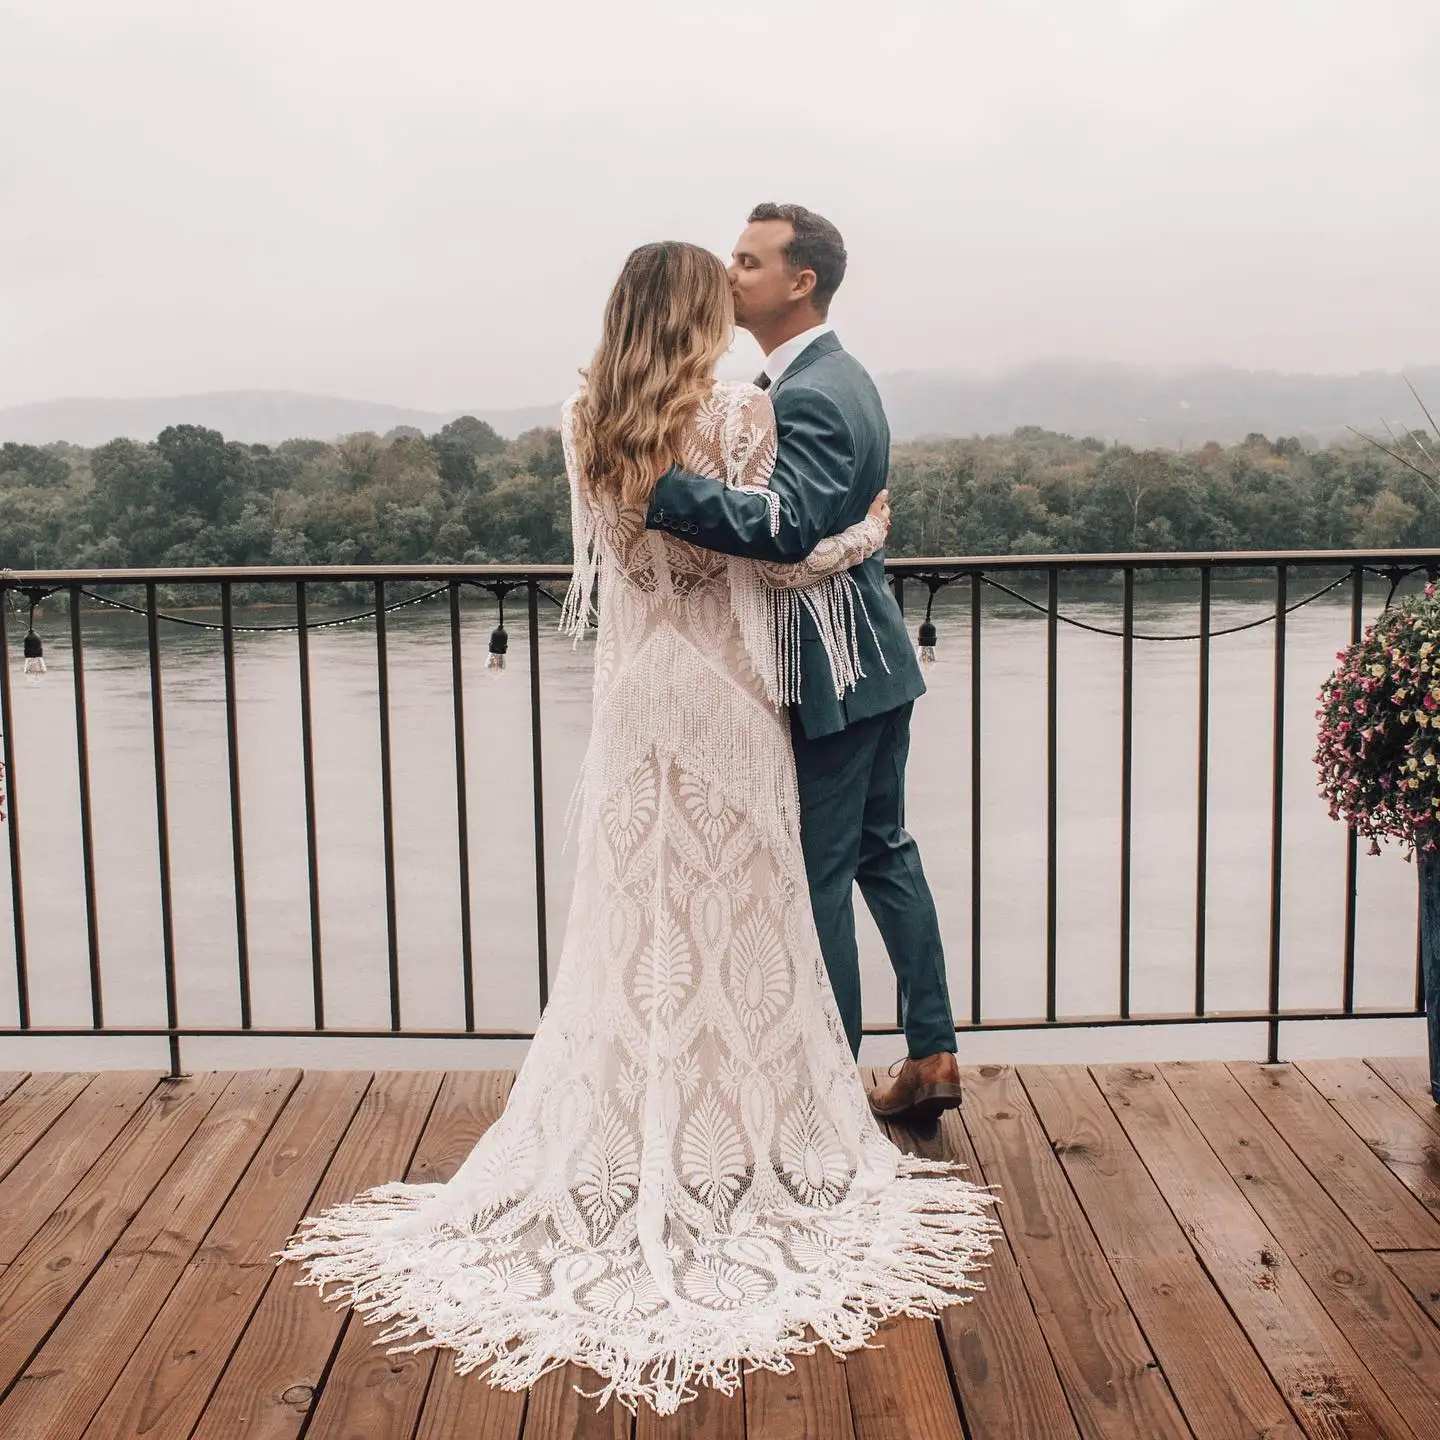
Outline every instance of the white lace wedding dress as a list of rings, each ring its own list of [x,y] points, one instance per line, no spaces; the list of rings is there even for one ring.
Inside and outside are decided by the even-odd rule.
[[[743,1368],[791,1369],[790,1355],[826,1343],[840,1352],[861,1346],[892,1313],[930,1314],[980,1288],[972,1275],[991,1246],[990,1196],[943,1164],[903,1156],[874,1124],[829,988],[810,911],[799,836],[795,770],[781,701],[793,687],[796,606],[806,603],[826,633],[839,686],[855,663],[848,569],[884,543],[879,523],[865,520],[797,566],[755,566],[646,529],[642,513],[589,502],[575,463],[568,405],[564,444],[572,489],[576,568],[565,620],[577,633],[589,623],[591,582],[600,594],[592,734],[576,802],[577,879],[555,989],[502,1115],[446,1185],[387,1184],[305,1222],[284,1255],[305,1263],[303,1279],[388,1327],[379,1339],[403,1349],[443,1346],[494,1384],[520,1389],[567,1360],[599,1372],[599,1396],[670,1413],[703,1382],[733,1392]],[[752,386],[719,383],[688,429],[685,467],[731,485],[764,486],[776,459],[771,402]]]

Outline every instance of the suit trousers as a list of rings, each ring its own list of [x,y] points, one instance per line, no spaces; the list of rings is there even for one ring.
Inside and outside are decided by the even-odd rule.
[[[807,739],[792,711],[791,724],[801,811],[801,836],[812,904],[822,952],[852,1051],[858,1056],[862,1028],[861,991],[853,895],[857,883],[880,932],[899,984],[904,1029],[911,1058],[957,1049],[937,914],[914,840],[904,828],[905,776],[913,701],[894,709],[856,722],[836,734]]]

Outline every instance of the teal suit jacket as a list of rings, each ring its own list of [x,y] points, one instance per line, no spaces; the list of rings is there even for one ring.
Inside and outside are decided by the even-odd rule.
[[[778,457],[769,487],[779,500],[780,528],[772,535],[771,505],[766,495],[736,490],[674,467],[658,482],[647,516],[647,528],[666,530],[700,547],[752,559],[793,563],[806,557],[822,539],[861,521],[887,479],[890,447],[889,428],[878,392],[866,371],[830,332],[813,341],[769,390],[778,425]],[[883,550],[850,571],[869,619],[857,616],[863,679],[843,697],[837,697],[829,662],[812,618],[802,607],[800,702],[794,713],[805,736],[812,739],[840,732],[853,723],[894,709],[923,695],[925,687],[901,612],[885,580]]]

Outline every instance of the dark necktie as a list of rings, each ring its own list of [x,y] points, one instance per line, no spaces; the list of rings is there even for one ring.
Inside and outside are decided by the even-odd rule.
[[[768,372],[762,371],[753,383],[762,391],[768,390],[772,382]]]

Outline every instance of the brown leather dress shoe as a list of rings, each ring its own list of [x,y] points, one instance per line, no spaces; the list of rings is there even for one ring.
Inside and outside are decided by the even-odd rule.
[[[919,1059],[907,1059],[890,1069],[893,1079],[887,1084],[878,1085],[868,1093],[870,1108],[877,1119],[886,1122],[935,1124],[945,1110],[961,1107],[962,1099],[957,1060],[954,1052],[941,1052]]]

